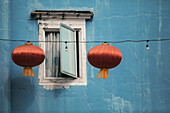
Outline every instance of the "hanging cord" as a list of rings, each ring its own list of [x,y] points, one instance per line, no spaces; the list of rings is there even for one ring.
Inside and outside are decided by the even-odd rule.
[[[130,40],[116,41],[77,41],[80,43],[101,43],[105,42],[110,43],[119,43],[134,42],[144,42],[159,41],[166,41],[170,40],[170,38],[166,38],[168,39],[158,39],[144,40]],[[36,43],[41,42],[48,43],[46,42],[60,43],[76,43],[76,41],[35,41],[31,40],[33,41],[23,40],[16,40],[4,39],[0,39],[0,41],[6,41],[21,42],[32,42]]]

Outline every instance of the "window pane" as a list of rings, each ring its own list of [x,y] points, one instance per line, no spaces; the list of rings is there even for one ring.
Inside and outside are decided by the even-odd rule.
[[[46,56],[45,61],[45,66],[46,70],[45,68],[46,74],[45,73],[46,77],[57,77],[58,73],[59,69],[58,71],[59,63],[59,43],[47,42],[45,44],[45,52]],[[59,41],[59,32],[46,32],[45,35],[45,41]]]
[[[64,41],[68,41],[68,43],[67,44],[65,43],[61,43],[61,54],[60,52],[61,56],[61,72],[69,76],[76,78],[77,76],[77,66],[76,51],[76,42],[75,31],[71,28],[63,24],[61,24],[60,29],[60,40],[66,42]],[[70,43],[69,42],[69,41],[74,41]],[[67,45],[67,50],[66,51],[66,47]]]

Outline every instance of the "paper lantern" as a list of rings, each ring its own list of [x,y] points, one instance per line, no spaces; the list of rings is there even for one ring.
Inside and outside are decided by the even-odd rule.
[[[94,47],[88,52],[88,56],[87,56],[89,63],[93,66],[97,68],[100,68],[99,75],[98,73],[97,78],[101,78],[101,74],[103,79],[107,79],[108,77],[108,69],[114,68],[115,67],[120,64],[120,63],[122,59],[122,55],[121,51],[117,48],[108,44],[109,43],[101,43],[103,44]]]
[[[25,43],[25,45],[22,45],[15,48],[12,53],[12,59],[14,63],[20,66],[24,67],[23,74],[23,76],[32,76],[30,77],[34,76],[33,72],[32,67],[37,66],[43,62],[45,57],[45,55],[44,51],[40,48],[34,45],[31,44],[33,43]]]

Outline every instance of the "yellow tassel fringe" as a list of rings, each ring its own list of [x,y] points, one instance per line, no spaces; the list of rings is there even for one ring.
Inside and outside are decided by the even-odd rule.
[[[30,77],[29,76],[33,77],[34,76],[33,72],[32,67],[24,67],[23,74],[24,78],[26,76]]]
[[[98,72],[97,78],[101,78],[101,74],[103,79],[107,79],[108,77],[108,69],[107,69],[103,68],[105,69],[100,69],[99,74]]]

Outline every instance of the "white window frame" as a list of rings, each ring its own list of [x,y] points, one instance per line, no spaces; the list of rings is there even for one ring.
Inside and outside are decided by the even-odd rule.
[[[38,80],[39,78],[39,83],[41,86],[42,84],[45,89],[54,89],[69,88],[70,85],[87,85],[87,78],[86,61],[86,43],[79,43],[79,73],[80,77],[79,77],[76,79],[75,79],[68,77],[63,77],[53,78],[49,79],[45,78],[45,60],[41,65],[40,63],[39,69]],[[81,32],[79,37],[79,41],[86,41],[86,23],[85,19],[81,19],[83,18],[79,19],[52,19],[38,20],[39,34],[39,47],[43,49],[45,52],[45,43],[40,41],[45,41],[45,29],[60,29],[60,23],[62,23],[74,29],[81,29]]]

